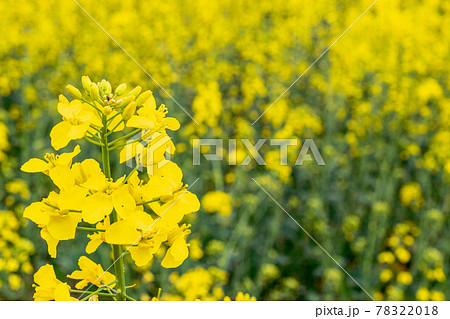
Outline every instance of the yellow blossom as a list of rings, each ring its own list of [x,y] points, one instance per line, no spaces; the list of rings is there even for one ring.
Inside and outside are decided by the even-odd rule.
[[[81,256],[78,261],[78,264],[81,270],[75,270],[72,274],[67,276],[68,278],[82,280],[74,286],[78,289],[82,289],[90,283],[95,285],[99,287],[103,285],[108,285],[112,288],[116,285],[113,282],[117,279],[114,275],[106,271],[106,273],[100,264],[95,263],[85,256]]]
[[[58,280],[56,277],[53,266],[48,264],[41,267],[34,275],[34,280],[36,284],[35,289],[35,293],[33,297],[35,301],[47,301],[51,300],[62,301],[77,300],[74,298],[70,297],[70,286]]]

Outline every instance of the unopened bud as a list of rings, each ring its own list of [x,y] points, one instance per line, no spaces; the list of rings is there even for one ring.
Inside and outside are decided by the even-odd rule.
[[[104,115],[108,116],[113,110],[110,106],[105,106],[103,109],[103,111]]]
[[[126,84],[124,83],[121,84],[116,88],[115,93],[116,96],[120,96],[125,92],[126,88]]]
[[[136,110],[137,104],[135,101],[132,101],[126,106],[122,114],[123,119],[126,121],[130,119],[134,114]]]
[[[145,103],[152,95],[152,91],[148,90],[140,94],[136,99],[136,103],[139,105],[141,105]]]
[[[120,107],[124,108],[125,107],[131,102],[135,100],[135,96],[134,95],[130,95],[122,99],[122,102],[120,103]]]
[[[90,91],[90,86],[92,82],[89,77],[90,76],[82,76],[81,81],[82,79],[82,85],[85,91],[89,93]]]
[[[96,83],[91,83],[90,88],[90,96],[93,101],[97,101],[99,98],[99,89]]]
[[[103,93],[107,95],[111,94],[112,90],[111,85],[109,82],[104,79],[100,82],[100,88]]]
[[[69,84],[69,85],[66,86],[66,90],[68,91],[70,95],[76,99],[82,99],[82,95],[80,91],[75,87]]]
[[[135,97],[139,95],[142,89],[140,86],[137,86],[127,94],[132,95],[136,96]]]

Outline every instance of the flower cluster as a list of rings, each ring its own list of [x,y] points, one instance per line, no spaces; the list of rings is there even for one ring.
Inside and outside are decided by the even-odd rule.
[[[166,116],[167,110],[163,104],[158,109],[151,91],[141,92],[141,88],[137,87],[126,93],[126,85],[122,84],[113,92],[110,83],[104,80],[95,84],[85,75],[82,79],[84,92],[68,84],[67,90],[75,98],[70,102],[61,94],[57,108],[63,119],[52,130],[50,134],[53,147],[58,150],[68,145],[69,141],[84,139],[102,148],[102,166],[94,159],[89,158],[81,162],[74,162],[74,158],[82,151],[78,144],[72,152],[57,154],[45,154],[44,159],[32,158],[23,165],[21,170],[31,173],[42,173],[48,176],[57,188],[45,198],[28,206],[22,216],[31,220],[41,228],[41,237],[47,242],[49,255],[55,259],[59,242],[73,239],[77,231],[89,231],[86,253],[91,254],[103,243],[114,245],[114,260],[123,258],[122,247],[126,248],[137,266],[147,266],[162,244],[169,246],[161,265],[166,268],[177,268],[188,256],[186,237],[190,232],[190,225],[180,223],[185,215],[198,211],[201,203],[182,181],[182,170],[173,162],[165,159],[164,155],[167,149],[173,153],[174,147],[169,138],[156,149],[151,149],[155,142],[167,136],[166,129],[176,130],[180,127],[177,120]],[[101,267],[82,255],[79,261],[81,271],[74,272],[69,278],[82,280],[75,288],[82,289],[89,283],[93,285],[103,284],[110,288],[107,283],[116,281],[114,275],[103,272]],[[109,161],[110,151],[121,148],[121,160],[136,160],[135,168],[127,175],[113,179]],[[134,128],[132,132],[108,142],[108,137],[126,128]],[[116,296],[124,297],[125,291],[123,277],[116,274],[120,286]],[[139,178],[139,171],[142,167],[151,168],[145,181]],[[54,280],[51,286],[59,293],[66,288]],[[50,276],[50,270],[46,265],[45,276]],[[38,299],[45,298],[37,291]],[[127,140],[137,134],[138,138]]]

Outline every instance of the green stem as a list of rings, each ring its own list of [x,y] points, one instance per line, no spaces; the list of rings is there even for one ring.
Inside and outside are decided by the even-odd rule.
[[[120,121],[111,129],[110,130],[107,134],[107,136],[111,135],[117,128],[118,126],[119,128],[119,125],[123,123],[123,120]]]
[[[115,275],[117,279],[118,283],[118,291],[117,298],[120,302],[126,300],[125,296],[126,294],[125,275],[125,271],[122,253],[122,247],[119,245],[111,245],[113,251],[114,265]],[[102,149],[102,156],[104,172],[107,178],[112,178],[110,165],[108,144],[107,137],[107,120],[106,115],[102,117],[103,124],[103,128],[101,136],[103,144]],[[117,213],[114,209],[110,216],[111,224],[118,221]]]
[[[103,144],[95,141],[90,138],[86,136],[84,138],[91,143],[99,146],[103,147]]]
[[[101,135],[102,131],[93,125],[90,125],[90,129],[91,128],[95,130],[99,133],[100,133]]]
[[[83,300],[88,299],[93,295],[107,296],[110,297],[115,296],[110,293],[103,293],[98,290],[94,291],[90,292],[91,293],[82,299]],[[70,289],[70,292],[73,293],[78,293],[82,294],[87,292],[83,290]]]
[[[133,301],[137,301],[137,300],[127,295],[125,295],[126,299]]]
[[[135,130],[130,133],[119,138],[111,142],[110,142],[108,146],[111,146],[120,141],[128,138],[133,136],[141,131],[142,129],[139,128]]]
[[[144,205],[150,203],[155,202],[160,200],[160,197],[156,198],[155,198],[151,200],[135,204],[138,205]]]

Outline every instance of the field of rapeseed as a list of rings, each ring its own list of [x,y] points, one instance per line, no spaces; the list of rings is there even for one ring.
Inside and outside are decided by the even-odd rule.
[[[310,0],[271,1],[267,0],[180,1],[57,0],[39,1],[0,1],[0,211],[0,300],[371,300],[449,300],[450,252],[450,2],[438,0]],[[219,146],[199,145],[208,138],[222,141]],[[222,160],[210,160],[213,153],[221,155]],[[305,156],[305,145],[313,146]],[[284,138],[290,145],[277,143]]]

